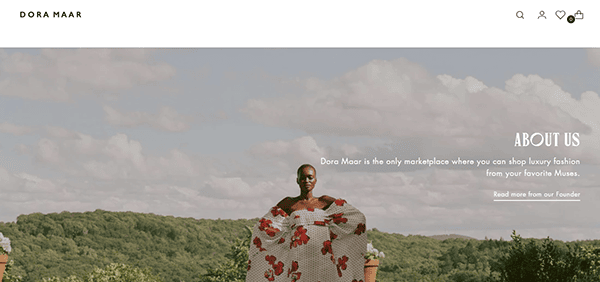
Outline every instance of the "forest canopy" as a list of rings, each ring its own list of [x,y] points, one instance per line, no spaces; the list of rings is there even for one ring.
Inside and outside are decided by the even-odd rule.
[[[22,277],[21,281],[79,281],[95,271],[107,271],[118,266],[138,275],[145,275],[157,281],[244,281],[248,243],[251,237],[248,228],[253,226],[259,219],[219,220],[186,218],[129,212],[113,212],[98,210],[92,212],[77,213],[67,212],[46,214],[36,213],[18,216],[17,222],[0,223],[0,232],[11,239],[12,251],[9,256],[11,277]],[[377,281],[576,281],[600,281],[600,240],[565,242],[549,239],[523,239],[514,231],[512,241],[451,238],[440,236],[436,239],[427,236],[392,234],[373,229],[367,231],[368,237],[375,247],[386,254],[379,267]]]

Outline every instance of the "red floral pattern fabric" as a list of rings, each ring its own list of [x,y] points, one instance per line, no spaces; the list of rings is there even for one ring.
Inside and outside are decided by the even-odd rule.
[[[274,207],[255,225],[253,233],[253,243],[250,247],[247,278],[247,282],[272,281],[277,282],[345,282],[364,281],[364,255],[367,249],[366,222],[365,216],[357,209],[348,204],[344,199],[338,199],[325,210],[317,209],[298,210],[289,215],[278,207]]]

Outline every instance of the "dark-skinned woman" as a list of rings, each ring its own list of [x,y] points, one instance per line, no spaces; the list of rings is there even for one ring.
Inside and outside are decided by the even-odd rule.
[[[300,194],[295,197],[286,197],[273,207],[260,220],[254,228],[249,254],[247,282],[269,281],[282,282],[355,282],[364,281],[364,255],[367,250],[366,221],[365,216],[357,209],[348,204],[345,200],[326,196],[314,197],[313,191],[317,182],[316,168],[306,163],[298,168],[296,181],[300,189]]]

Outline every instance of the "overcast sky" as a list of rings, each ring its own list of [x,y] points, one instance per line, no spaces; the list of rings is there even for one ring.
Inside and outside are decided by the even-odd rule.
[[[521,236],[565,240],[600,239],[600,220],[597,216],[600,190],[600,49],[187,49],[165,50],[131,49],[0,49],[0,221],[15,221],[19,215],[37,212],[129,211],[199,218],[253,218],[262,216],[283,197],[298,195],[294,171],[303,163],[312,163],[319,171],[315,194],[344,198],[367,215],[367,227],[395,233],[428,235],[455,233],[479,238],[509,238],[514,228]],[[431,158],[488,160],[517,158],[550,159],[555,157],[581,160],[581,165],[516,167],[512,166],[463,166],[321,165],[321,158],[372,160]],[[581,192],[580,202],[494,202],[493,192],[507,191],[516,192]],[[514,147],[516,132],[560,132],[559,146]],[[488,177],[485,171],[577,171],[579,177]],[[569,148],[563,144],[565,132],[579,132],[581,145]]]

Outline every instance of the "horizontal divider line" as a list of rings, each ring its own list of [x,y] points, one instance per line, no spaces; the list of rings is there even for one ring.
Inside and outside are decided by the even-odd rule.
[[[550,200],[552,199],[544,200],[510,200],[496,200],[496,199],[493,201],[515,201],[532,202],[538,202],[542,201],[549,202],[547,201],[554,202],[559,202],[576,201],[581,201],[580,199],[562,200]]]

